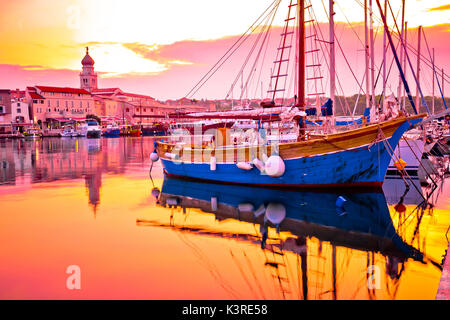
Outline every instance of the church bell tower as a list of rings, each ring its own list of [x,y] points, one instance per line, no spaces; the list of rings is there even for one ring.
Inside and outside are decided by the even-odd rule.
[[[96,89],[97,89],[97,75],[94,71],[94,66],[95,62],[89,54],[89,49],[90,48],[86,47],[86,54],[81,63],[82,63],[82,71],[80,74],[80,88],[88,91],[91,92]]]

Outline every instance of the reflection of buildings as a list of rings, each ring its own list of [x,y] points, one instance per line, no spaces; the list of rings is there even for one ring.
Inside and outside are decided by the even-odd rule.
[[[0,140],[0,184],[36,183],[63,180],[69,180],[84,179],[89,195],[89,202],[95,210],[100,202],[100,191],[103,173],[118,174],[123,174],[133,169],[142,170],[142,165],[148,158],[153,149],[153,139],[134,139],[130,138],[108,139],[83,139],[61,138],[47,138],[34,141],[16,139],[12,140]]]

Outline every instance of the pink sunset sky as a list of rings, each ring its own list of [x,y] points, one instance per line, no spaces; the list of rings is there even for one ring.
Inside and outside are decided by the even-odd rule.
[[[186,95],[197,82],[266,8],[274,0],[231,0],[227,1],[207,0],[138,1],[74,0],[24,0],[10,1],[0,0],[0,41],[0,88],[21,89],[31,85],[46,85],[79,87],[79,74],[86,45],[95,61],[95,67],[100,76],[99,87],[118,87],[126,91],[150,95],[160,100],[181,98]],[[408,23],[408,42],[413,49],[417,47],[417,27],[422,24],[429,47],[435,49],[435,59],[438,70],[444,69],[450,75],[450,6],[446,1],[434,0],[406,0],[406,19]],[[361,5],[362,0],[336,1],[336,37],[358,81],[362,80],[364,71],[363,34],[363,11]],[[252,42],[258,36],[256,32],[194,97],[198,98],[219,99],[225,98],[244,61]],[[246,95],[250,98],[261,96],[261,82],[265,93],[269,87],[270,74],[284,20],[287,14],[288,1],[283,1],[278,10],[278,14],[274,21],[265,61],[265,71],[252,80],[259,79]],[[358,83],[353,77],[338,45],[336,49],[337,59],[338,94],[352,95],[359,92]],[[314,14],[325,40],[328,36],[327,13],[328,0],[323,3],[319,1],[313,1]],[[374,0],[376,54],[375,58],[377,73],[381,65],[383,36],[380,26],[378,9]],[[431,94],[432,70],[422,63],[421,85],[425,94]],[[398,72],[394,63],[388,82],[388,93],[395,92],[398,84]],[[326,52],[317,58],[321,61],[322,90],[327,90]],[[247,74],[244,70],[244,76],[240,79],[233,93],[235,98],[239,97],[241,81],[246,81]],[[392,0],[391,4],[395,15],[399,14],[401,0]],[[426,45],[422,37],[422,53],[425,59],[430,60]],[[410,86],[415,94],[415,84],[408,68]],[[412,65],[416,68],[416,56],[412,51],[410,55]],[[388,69],[392,60],[392,53],[388,51]],[[393,26],[391,16],[388,21]]]

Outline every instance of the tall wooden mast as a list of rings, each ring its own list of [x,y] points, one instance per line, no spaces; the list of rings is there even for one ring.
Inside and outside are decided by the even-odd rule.
[[[305,5],[304,0],[298,0],[297,11],[297,30],[298,28],[297,37],[297,42],[298,71],[298,90],[297,94],[298,98],[298,107],[300,111],[305,111],[306,107],[305,94],[305,33]],[[305,128],[306,126],[305,119],[301,119],[299,129],[300,129],[299,136],[300,140],[305,140]]]
[[[297,11],[298,9],[298,21],[297,19],[298,27],[297,25],[298,31],[298,55],[298,105],[300,110],[305,110],[306,105],[305,98],[305,24],[305,7],[304,0],[298,0]]]
[[[364,18],[365,50],[365,80],[366,88],[365,92],[366,100],[366,108],[370,108],[371,107],[370,100],[370,86],[369,65],[369,39],[368,26],[367,5],[367,0],[364,0]]]
[[[335,97],[335,93],[336,89],[335,82],[335,59],[334,26],[334,0],[329,0],[329,31],[330,53],[330,99],[332,100],[333,106],[332,124],[334,127],[335,113],[336,108]]]

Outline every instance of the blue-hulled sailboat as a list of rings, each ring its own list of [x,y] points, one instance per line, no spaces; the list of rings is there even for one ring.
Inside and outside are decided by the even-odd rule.
[[[291,8],[297,6],[298,24],[297,36],[298,82],[295,108],[301,111],[292,113],[291,121],[298,125],[298,141],[268,144],[264,139],[264,130],[260,130],[259,137],[245,144],[235,144],[229,141],[229,134],[220,132],[213,144],[208,145],[192,143],[190,140],[183,143],[156,142],[153,159],[161,158],[165,173],[169,176],[236,184],[284,187],[380,187],[384,180],[389,163],[402,134],[423,120],[426,114],[408,116],[401,112],[388,120],[365,125],[363,127],[343,132],[325,135],[308,135],[305,126],[306,121],[305,78],[305,21],[304,17],[305,5],[304,0],[299,0],[297,5],[291,2],[287,21],[291,20],[290,15]],[[412,105],[413,102],[389,33],[387,34]],[[276,61],[280,64],[284,61],[282,53],[280,60]]]

